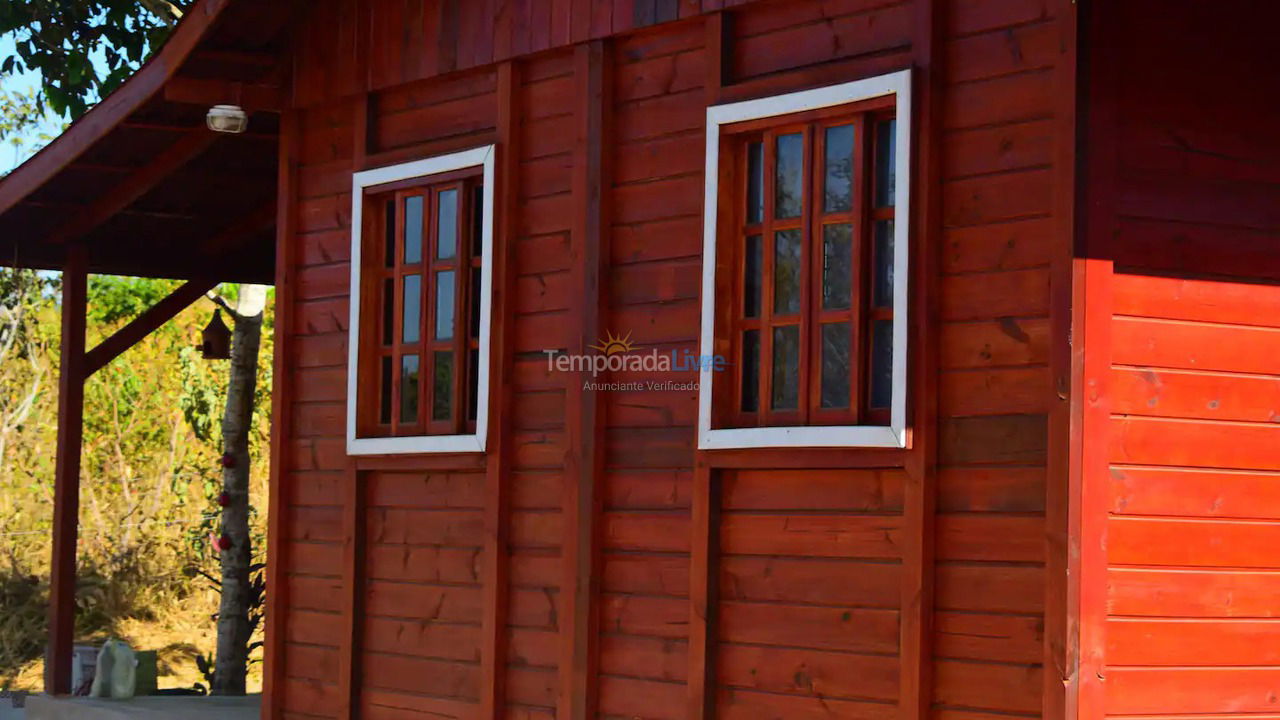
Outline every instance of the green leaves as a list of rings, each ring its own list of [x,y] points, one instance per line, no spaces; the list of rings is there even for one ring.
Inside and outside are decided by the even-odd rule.
[[[0,60],[0,73],[8,74],[30,70],[38,72],[42,79],[41,91],[35,98],[40,112],[47,109],[59,117],[77,118],[121,84],[153,53],[162,45],[171,30],[170,18],[156,15],[141,0],[0,0],[0,36],[9,36],[14,42],[14,51]],[[190,6],[192,0],[171,0],[172,5],[183,11]]]

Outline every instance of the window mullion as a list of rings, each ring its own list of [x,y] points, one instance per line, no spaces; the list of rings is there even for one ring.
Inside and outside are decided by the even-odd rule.
[[[772,131],[763,134],[764,180],[763,186],[764,200],[764,212],[761,225],[762,239],[762,275],[759,352],[759,391],[757,425],[762,426],[772,425],[773,329],[773,316],[775,281],[774,275],[775,241],[774,223],[776,192],[776,135]]]
[[[851,306],[850,403],[850,412],[855,423],[863,422],[867,378],[866,363],[870,346],[868,341],[870,326],[865,312],[870,302],[870,281],[869,274],[872,225],[868,218],[872,190],[869,181],[869,164],[872,158],[872,137],[865,113],[854,118],[855,134],[853,168],[854,175],[853,210],[854,245],[853,252],[853,290]]]

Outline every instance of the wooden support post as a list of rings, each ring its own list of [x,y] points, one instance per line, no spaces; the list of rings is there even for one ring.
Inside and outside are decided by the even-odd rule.
[[[186,283],[145,311],[121,329],[89,351],[86,357],[84,370],[86,379],[122,353],[132,347],[218,285],[217,281],[206,280],[200,281],[193,280]]]
[[[299,140],[299,115],[291,110],[283,114],[280,137],[277,198],[275,301],[275,322],[271,421],[267,557],[268,561],[268,589],[265,612],[264,685],[261,712],[261,720],[273,720],[282,714],[285,676],[285,612],[288,607],[286,551],[289,494],[288,489],[289,469],[285,461],[291,433],[291,410],[285,399],[290,396],[293,385],[290,362],[293,357],[293,304],[296,294],[295,243]]]
[[[598,391],[585,388],[583,382],[593,379],[586,373],[570,378],[566,390],[566,437],[563,560],[560,626],[562,642],[559,663],[558,717],[568,720],[584,720],[595,716],[598,654],[598,616],[599,554],[597,532],[601,503],[598,484],[603,473],[603,412]],[[573,337],[570,352],[585,354],[603,330],[607,298],[602,276],[607,272],[608,246],[606,141],[610,102],[607,49],[601,40],[577,46],[575,57],[576,103],[577,110],[573,173],[573,242],[575,261],[571,275],[576,300],[570,313]]]
[[[83,243],[74,243],[69,248],[63,274],[58,426],[56,455],[53,538],[49,611],[49,638],[46,655],[45,689],[48,694],[69,694],[73,689],[71,685],[72,657],[74,639],[78,518],[84,395],[88,249]]]
[[[699,457],[693,476],[691,511],[692,542],[690,558],[690,607],[688,702],[685,718],[696,720],[714,717],[714,681],[713,642],[717,601],[716,592],[717,587],[719,507],[720,493],[717,482],[720,472],[711,467],[707,457]]]
[[[509,604],[509,479],[513,449],[513,427],[512,416],[514,354],[508,344],[515,318],[515,218],[518,211],[518,188],[519,150],[517,144],[520,117],[519,92],[521,84],[519,67],[515,61],[506,61],[498,68],[498,166],[495,217],[496,222],[493,260],[494,306],[490,360],[491,394],[485,492],[483,578],[484,615],[482,620],[480,720],[496,720],[504,715],[507,644],[506,622]]]

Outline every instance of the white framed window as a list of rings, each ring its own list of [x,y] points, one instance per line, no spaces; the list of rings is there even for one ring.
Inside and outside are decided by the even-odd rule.
[[[722,368],[704,362],[700,375],[698,440],[700,449],[772,447],[906,447],[911,147],[911,70],[853,82],[707,108],[701,332],[702,357],[728,356]]]
[[[352,455],[485,452],[487,434],[493,281],[492,274],[495,147],[488,146],[353,174],[349,350],[347,374],[347,452]]]

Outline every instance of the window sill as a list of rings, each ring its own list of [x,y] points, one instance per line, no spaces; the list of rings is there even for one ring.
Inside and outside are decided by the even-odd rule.
[[[347,453],[352,456],[460,453],[485,453],[485,440],[479,433],[466,435],[359,438],[349,437],[347,441]]]
[[[805,426],[801,427],[780,427],[713,429],[704,429],[699,436],[699,450],[705,450],[765,448],[907,448],[905,430],[884,426]]]

